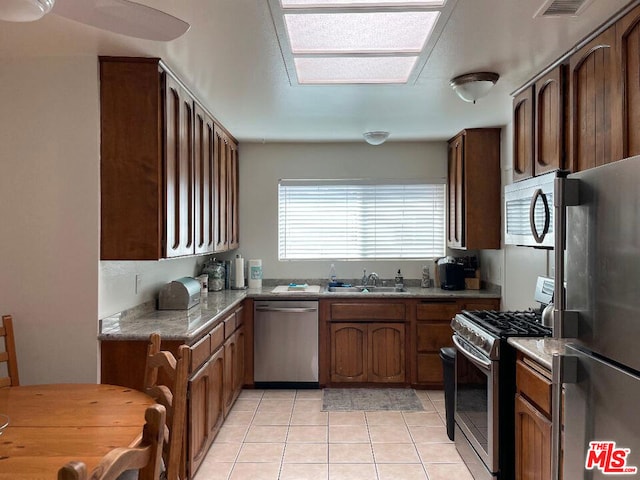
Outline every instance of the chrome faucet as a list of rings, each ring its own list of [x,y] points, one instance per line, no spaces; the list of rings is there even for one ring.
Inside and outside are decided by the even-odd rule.
[[[370,273],[367,277],[366,272],[366,270],[364,270],[363,275],[362,281],[362,285],[366,287],[370,282],[372,286],[376,286],[379,279],[379,277],[377,273],[374,272]]]

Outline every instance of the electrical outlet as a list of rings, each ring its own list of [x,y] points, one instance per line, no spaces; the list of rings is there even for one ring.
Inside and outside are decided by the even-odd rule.
[[[135,294],[137,294],[140,292],[142,284],[142,275],[140,274],[136,274],[135,281]]]

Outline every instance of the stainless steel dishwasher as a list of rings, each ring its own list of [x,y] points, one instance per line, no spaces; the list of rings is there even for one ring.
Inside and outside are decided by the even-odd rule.
[[[254,304],[254,381],[257,388],[318,388],[318,301],[290,300],[262,301],[256,300]]]

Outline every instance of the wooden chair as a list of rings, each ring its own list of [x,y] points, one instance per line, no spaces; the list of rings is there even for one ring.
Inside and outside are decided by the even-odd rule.
[[[161,339],[159,334],[155,333],[150,336],[147,354],[144,385],[146,393],[153,397],[157,402],[165,406],[167,410],[167,425],[168,431],[165,437],[165,444],[163,450],[163,456],[166,480],[185,480],[186,453],[184,448],[186,427],[186,402],[190,349],[185,345],[180,346],[176,357],[170,352],[160,350]]]
[[[139,470],[138,480],[160,480],[161,470],[162,450],[164,439],[166,414],[166,410],[162,405],[156,404],[147,408],[145,415],[146,424],[143,428],[141,444],[137,447],[125,448],[116,448],[107,454],[88,477],[86,466],[83,462],[73,461],[66,464],[58,472],[58,480],[115,480],[123,473],[130,470]]]
[[[0,364],[4,363],[8,372],[8,376],[4,377],[0,377],[0,387],[17,386],[19,385],[19,379],[13,327],[12,318],[10,315],[3,315],[2,318],[3,323],[0,329],[0,337],[3,337],[4,341],[4,351],[0,351]]]

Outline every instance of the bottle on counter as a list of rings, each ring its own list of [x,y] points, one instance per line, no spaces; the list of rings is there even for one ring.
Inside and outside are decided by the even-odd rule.
[[[395,279],[395,288],[399,289],[404,288],[404,283],[402,274],[400,269],[399,268],[396,276]]]
[[[422,274],[421,287],[424,288],[430,288],[433,286],[432,283],[430,276],[429,266],[428,265],[424,265],[422,269]]]
[[[335,264],[332,263],[330,267],[329,278],[328,280],[330,284],[335,284],[337,281],[336,269]]]

